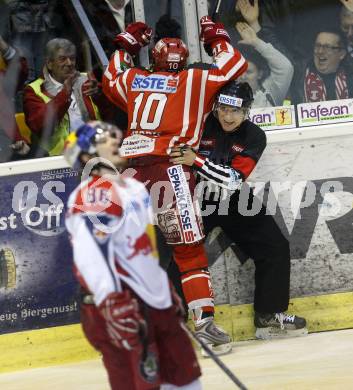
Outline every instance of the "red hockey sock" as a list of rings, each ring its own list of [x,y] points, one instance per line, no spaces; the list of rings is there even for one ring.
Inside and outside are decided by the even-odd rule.
[[[194,270],[183,274],[181,278],[184,295],[190,309],[202,308],[202,311],[214,312],[214,296],[210,278],[209,270],[200,269],[198,270]]]

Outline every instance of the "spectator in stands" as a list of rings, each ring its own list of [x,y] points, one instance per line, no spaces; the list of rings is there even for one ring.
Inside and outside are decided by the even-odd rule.
[[[163,14],[158,20],[155,26],[154,42],[156,43],[161,39],[165,37],[182,39],[182,30],[181,26],[178,21],[172,18],[167,14]]]
[[[105,53],[109,60],[111,53],[115,51],[115,46],[113,43],[114,37],[125,29],[123,26],[127,25],[132,22],[132,8],[130,0],[109,0],[101,1],[81,0],[82,5]],[[110,103],[108,103],[114,113],[114,117],[113,121],[120,129],[126,129],[127,123],[127,115],[117,107],[111,107]],[[93,72],[96,79],[100,81],[105,67],[96,57],[92,57],[93,64]],[[107,118],[108,123],[112,121],[111,119]],[[79,42],[77,42],[77,47],[79,47]]]
[[[24,91],[24,110],[27,123],[32,132],[32,143],[41,147],[42,151],[38,151],[37,157],[44,153],[51,155],[58,155],[62,153],[67,135],[89,119],[98,119],[102,117],[110,121],[112,119],[106,115],[109,108],[107,99],[101,92],[97,82],[92,76],[79,72],[76,68],[76,48],[72,42],[65,39],[56,38],[47,42],[45,53],[45,65],[43,71],[43,75],[27,86]]]
[[[351,56],[349,57],[353,57],[353,1],[348,2],[344,0],[340,1],[345,5],[341,7],[340,18],[340,27],[343,34],[345,35],[347,46],[346,45],[347,53]]]
[[[115,36],[126,29],[124,26],[132,22],[132,14],[131,5],[129,0],[108,0],[96,2],[93,2],[89,0],[83,0],[82,4],[102,46],[109,59],[111,53],[115,50],[115,46],[112,43]]]
[[[255,93],[253,107],[260,107],[277,106],[282,105],[292,81],[294,69],[290,61],[278,50],[270,43],[265,42],[259,38],[253,28],[246,23],[242,22],[237,22],[236,27],[242,39],[239,43],[247,45],[251,48],[243,50],[245,58],[247,58],[249,66],[247,71],[240,78],[240,80],[248,82]]]
[[[288,57],[295,66],[297,60],[300,63],[307,58],[307,54],[312,50],[312,43],[315,39],[317,31],[323,31],[333,20],[337,20],[339,9],[338,0],[267,0],[265,1],[260,1],[260,14],[261,30],[267,37],[267,41],[272,43],[276,40],[276,48]],[[245,0],[238,0],[239,2]]]
[[[124,31],[125,29],[125,16],[126,12],[125,11],[127,6],[130,2],[130,0],[105,0],[115,19],[119,27],[120,31]]]
[[[277,49],[282,46],[275,38],[262,30],[259,19],[259,5],[258,0],[239,0],[232,4],[225,4],[227,11],[231,12],[228,7],[232,6],[234,12],[238,15],[235,19],[239,21],[234,24],[235,30],[233,36],[233,41],[247,45],[243,52],[249,63],[248,71],[242,76],[242,80],[249,83],[255,93],[253,107],[265,107],[282,105],[283,101],[287,94],[293,76],[294,68],[288,58]]]
[[[340,0],[340,1],[345,7],[346,8],[350,11],[353,12],[353,0]]]
[[[33,80],[41,74],[43,63],[43,53],[42,49],[50,38],[55,37],[55,28],[57,21],[57,15],[53,13],[57,3],[57,0],[33,0],[29,1],[19,0],[7,0],[8,24],[8,33],[14,46],[21,50],[27,60],[29,69],[28,80]]]
[[[306,66],[301,66],[297,69],[297,73],[293,91],[296,103],[309,102],[316,102],[329,100],[344,99],[353,97],[353,84],[352,75],[346,61],[344,61],[346,54],[345,44],[343,38],[338,30],[330,29],[324,29],[317,34],[314,45],[313,56]]]
[[[145,13],[146,23],[151,26],[156,26],[157,30],[157,25],[160,19],[163,15],[167,15],[168,17],[177,21],[181,26],[183,23],[183,6],[181,0],[149,0],[144,2],[149,5],[144,7]],[[170,26],[170,32],[173,28],[173,26]],[[183,37],[181,36],[178,38],[182,39]],[[166,37],[165,35],[162,37]]]
[[[255,32],[258,38],[267,43],[269,43],[283,55],[285,55],[293,65],[293,63],[290,51],[286,48],[282,41],[277,37],[273,28],[263,28],[261,18],[261,1],[255,0],[222,0],[218,17],[225,23],[225,25],[230,27],[230,33],[231,39],[234,44],[244,37],[240,34],[239,35],[238,27],[245,23],[251,27]],[[252,57],[259,57],[267,70],[268,68],[266,61],[258,55],[253,54]],[[213,10],[215,6],[214,1],[212,1],[211,8]],[[256,101],[254,106],[257,106]],[[251,50],[254,53],[254,50]]]
[[[17,126],[15,119],[15,111],[14,98],[17,91],[23,88],[23,84],[27,77],[27,65],[25,59],[20,57],[17,51],[6,42],[0,34],[0,149],[1,153],[0,162],[21,158],[29,152],[29,146],[22,137]]]

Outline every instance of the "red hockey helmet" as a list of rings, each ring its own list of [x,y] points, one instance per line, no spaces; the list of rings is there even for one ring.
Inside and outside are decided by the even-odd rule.
[[[157,42],[155,46],[152,50],[152,54],[154,66],[154,71],[161,71],[176,72],[182,70],[186,66],[186,62],[189,55],[189,52],[185,44],[181,39],[177,38],[162,38]]]

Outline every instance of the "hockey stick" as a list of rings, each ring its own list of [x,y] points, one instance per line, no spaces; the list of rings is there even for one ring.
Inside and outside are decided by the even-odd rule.
[[[215,22],[216,22],[218,18],[219,10],[222,0],[217,0],[215,5],[214,10],[211,16],[211,19]]]
[[[92,63],[92,59],[89,42],[87,39],[86,39],[82,41],[82,47],[84,63],[85,67],[85,72],[86,70],[87,74],[92,74],[93,68]]]
[[[196,335],[196,333],[191,330],[185,323],[181,322],[181,326],[182,326],[189,335],[192,338],[198,343],[200,347],[204,349],[209,356],[219,367],[230,379],[231,381],[237,385],[239,389],[244,390],[248,390],[246,386],[233,374],[230,370],[219,358],[209,347],[205,342]]]

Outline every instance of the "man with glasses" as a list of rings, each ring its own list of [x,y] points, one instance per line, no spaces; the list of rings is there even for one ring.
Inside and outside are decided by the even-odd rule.
[[[286,313],[289,303],[290,269],[290,256],[288,240],[283,236],[272,215],[267,215],[265,207],[245,182],[259,160],[266,146],[266,135],[259,127],[248,120],[248,116],[253,100],[253,94],[249,83],[231,81],[219,91],[212,115],[206,123],[206,128],[197,153],[192,149],[173,148],[171,155],[173,164],[183,164],[194,167],[200,180],[197,187],[197,194],[201,200],[203,221],[206,235],[216,227],[221,227],[224,232],[246,255],[255,261],[255,290],[254,301],[256,337],[262,339],[268,339],[303,335],[307,334],[305,319]]]
[[[339,31],[332,29],[327,29],[319,32],[316,37],[313,50],[313,58],[305,67],[297,69],[296,92],[297,96],[294,100],[298,103],[307,102],[315,102],[331,100],[346,99],[353,96],[353,85],[351,73],[348,69],[348,65],[345,60],[346,52],[344,40]]]

